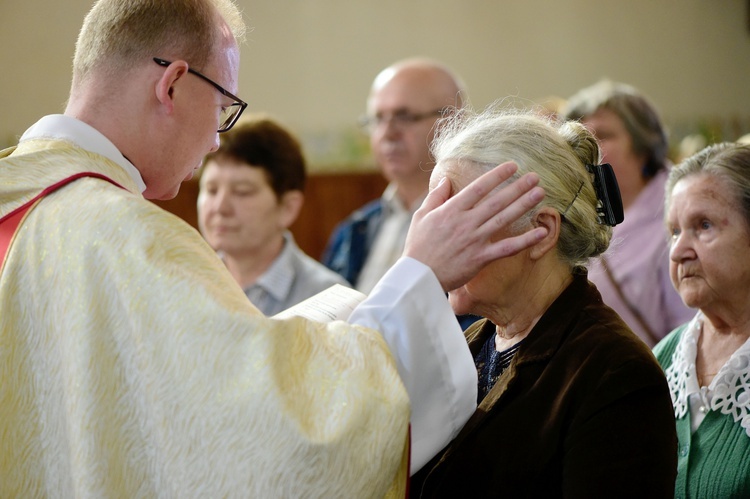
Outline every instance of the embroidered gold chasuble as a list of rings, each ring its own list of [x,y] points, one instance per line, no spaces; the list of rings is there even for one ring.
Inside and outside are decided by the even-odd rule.
[[[388,347],[377,332],[339,322],[319,324],[296,318],[282,321],[266,318],[252,306],[211,248],[184,222],[142,198],[131,177],[114,162],[61,141],[33,140],[1,153],[0,170],[0,218],[48,186],[81,170],[102,173],[128,189],[124,190],[100,179],[82,178],[47,196],[31,211],[15,236],[0,277],[0,497],[362,497],[403,496],[407,474],[409,403]]]

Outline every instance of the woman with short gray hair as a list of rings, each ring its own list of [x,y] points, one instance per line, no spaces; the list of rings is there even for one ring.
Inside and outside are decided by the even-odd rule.
[[[686,304],[699,310],[694,318],[671,333],[654,348],[655,355],[665,370],[671,391],[679,443],[678,466],[675,497],[750,497],[750,400],[748,396],[750,373],[750,260],[746,257],[750,243],[750,146],[725,142],[708,147],[685,160],[670,172],[666,193],[666,223],[670,238],[670,267],[672,282]]]

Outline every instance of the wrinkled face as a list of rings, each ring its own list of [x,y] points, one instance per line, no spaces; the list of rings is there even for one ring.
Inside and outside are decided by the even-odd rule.
[[[602,154],[602,162],[611,164],[618,179],[625,179],[629,177],[642,177],[642,169],[645,163],[645,157],[634,152],[632,139],[624,124],[617,114],[610,110],[602,108],[584,118],[582,122],[596,137],[599,143]]]
[[[218,128],[222,108],[231,104],[232,100],[222,94],[208,82],[187,72],[176,84],[173,90],[175,98],[175,128],[170,143],[165,145],[161,155],[162,161],[158,168],[158,177],[153,179],[145,179],[148,187],[147,197],[159,199],[171,199],[176,195],[182,182],[190,179],[200,166],[205,155],[216,150],[219,145]],[[223,45],[216,51],[216,55],[205,68],[194,68],[229,91],[236,94],[239,68],[239,49],[233,39],[227,39]]]
[[[481,271],[462,287],[449,292],[449,301],[456,315],[471,314],[492,318],[496,317],[495,310],[505,308],[518,301],[518,295],[517,291],[527,274],[528,251],[523,251],[513,256],[504,258],[494,261],[485,267]],[[513,235],[510,230],[506,228],[498,232],[495,241]]]
[[[745,307],[750,293],[750,229],[740,210],[739,205],[725,181],[710,175],[696,174],[681,179],[673,188],[671,202],[666,218],[667,229],[670,236],[670,275],[674,286],[686,305],[709,312],[725,310],[725,307]]]
[[[408,73],[398,73],[380,87],[374,88],[368,100],[367,111],[369,116],[376,117],[380,123],[371,130],[370,137],[371,147],[376,161],[388,181],[410,181],[422,177],[426,182],[433,164],[429,150],[434,134],[434,126],[439,116],[434,114],[415,121],[393,119],[394,116],[423,116],[441,109],[445,104],[425,88],[424,77]]]
[[[212,247],[234,257],[252,254],[279,243],[287,226],[288,217],[283,205],[277,198],[267,179],[263,169],[228,159],[208,160],[201,175],[198,202],[198,218],[201,232]]]
[[[493,317],[493,310],[517,299],[514,291],[523,280],[529,260],[527,251],[522,251],[515,255],[497,260],[484,267],[481,271],[462,287],[449,292],[449,300],[453,309],[456,314],[465,314],[470,313],[482,316]],[[434,189],[443,177],[451,183],[452,189],[451,195],[454,195],[483,173],[469,165],[462,165],[452,161],[441,162],[436,164],[430,179],[430,190]],[[496,241],[514,235],[511,228],[507,227],[499,230],[492,240]]]

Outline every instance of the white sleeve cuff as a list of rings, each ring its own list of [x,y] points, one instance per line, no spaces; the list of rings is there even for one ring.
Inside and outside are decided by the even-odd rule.
[[[402,257],[378,283],[368,297],[351,313],[350,322],[372,328],[381,332],[396,361],[399,373],[410,397],[412,435],[411,472],[415,473],[446,445],[450,442],[476,409],[477,385],[477,372],[464,336],[439,282],[430,268],[418,261],[408,257]]]

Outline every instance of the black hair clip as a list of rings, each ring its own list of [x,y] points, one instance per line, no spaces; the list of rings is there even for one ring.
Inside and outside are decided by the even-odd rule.
[[[614,172],[610,164],[607,163],[599,165],[587,165],[587,170],[594,176],[593,183],[599,203],[597,206],[597,212],[599,219],[599,223],[614,226],[623,221],[624,217],[623,207],[619,187]]]

